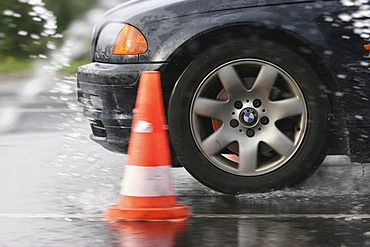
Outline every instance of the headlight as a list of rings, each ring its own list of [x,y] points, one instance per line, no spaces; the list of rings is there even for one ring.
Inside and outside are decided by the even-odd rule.
[[[112,52],[112,54],[117,55],[136,55],[145,53],[148,49],[148,45],[145,37],[144,36],[139,30],[134,27],[130,25],[126,24],[122,29],[116,38]]]
[[[95,55],[99,60],[103,60],[107,59],[111,55],[137,55],[145,53],[148,49],[148,45],[146,39],[142,33],[136,28],[128,24],[118,23],[109,23],[103,27],[98,36],[96,45],[95,50]]]

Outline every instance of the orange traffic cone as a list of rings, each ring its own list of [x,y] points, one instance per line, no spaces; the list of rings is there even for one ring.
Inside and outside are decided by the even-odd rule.
[[[120,199],[118,204],[108,208],[106,218],[108,220],[145,221],[168,220],[180,220],[187,219],[189,214],[187,205],[177,204],[175,196],[170,172],[171,166],[170,150],[167,132],[167,127],[165,117],[160,77],[160,73],[153,71],[142,72],[140,79],[129,145],[128,150],[128,158],[124,174]]]

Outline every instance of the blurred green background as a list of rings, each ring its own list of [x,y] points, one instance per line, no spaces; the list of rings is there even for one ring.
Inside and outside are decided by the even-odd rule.
[[[77,19],[82,17],[86,12],[95,6],[96,0],[22,0],[0,0],[0,73],[15,73],[29,70],[34,59],[45,56],[52,49],[56,49],[62,42],[63,32],[68,29],[71,23]],[[67,73],[74,73],[76,67],[81,64],[85,63],[89,60],[87,51],[86,57],[81,57],[76,61],[72,61],[71,66],[63,69]],[[51,25],[56,18],[56,26]]]

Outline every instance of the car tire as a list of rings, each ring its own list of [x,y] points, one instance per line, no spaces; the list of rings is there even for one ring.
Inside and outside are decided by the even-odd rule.
[[[229,194],[236,194],[252,192],[264,192],[294,186],[308,178],[319,166],[325,157],[327,149],[328,121],[328,101],[321,91],[322,83],[310,64],[299,51],[281,43],[256,39],[243,39],[230,41],[207,49],[188,66],[176,83],[170,99],[168,117],[170,138],[178,159],[190,174],[203,184],[217,191]]]

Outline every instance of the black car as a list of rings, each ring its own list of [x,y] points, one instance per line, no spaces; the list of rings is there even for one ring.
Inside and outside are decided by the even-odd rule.
[[[91,121],[92,139],[112,151],[126,153],[129,138],[138,81],[142,71],[160,71],[173,156],[173,166],[183,166],[197,179],[205,185],[218,191],[232,194],[250,192],[262,192],[296,185],[313,174],[327,154],[349,155],[354,162],[369,162],[370,103],[368,42],[369,38],[366,7],[360,6],[359,1],[255,0],[212,1],[196,0],[139,0],[126,2],[107,12],[102,21],[96,25],[93,33],[91,55],[93,62],[78,68],[78,99],[84,106],[84,113]]]

